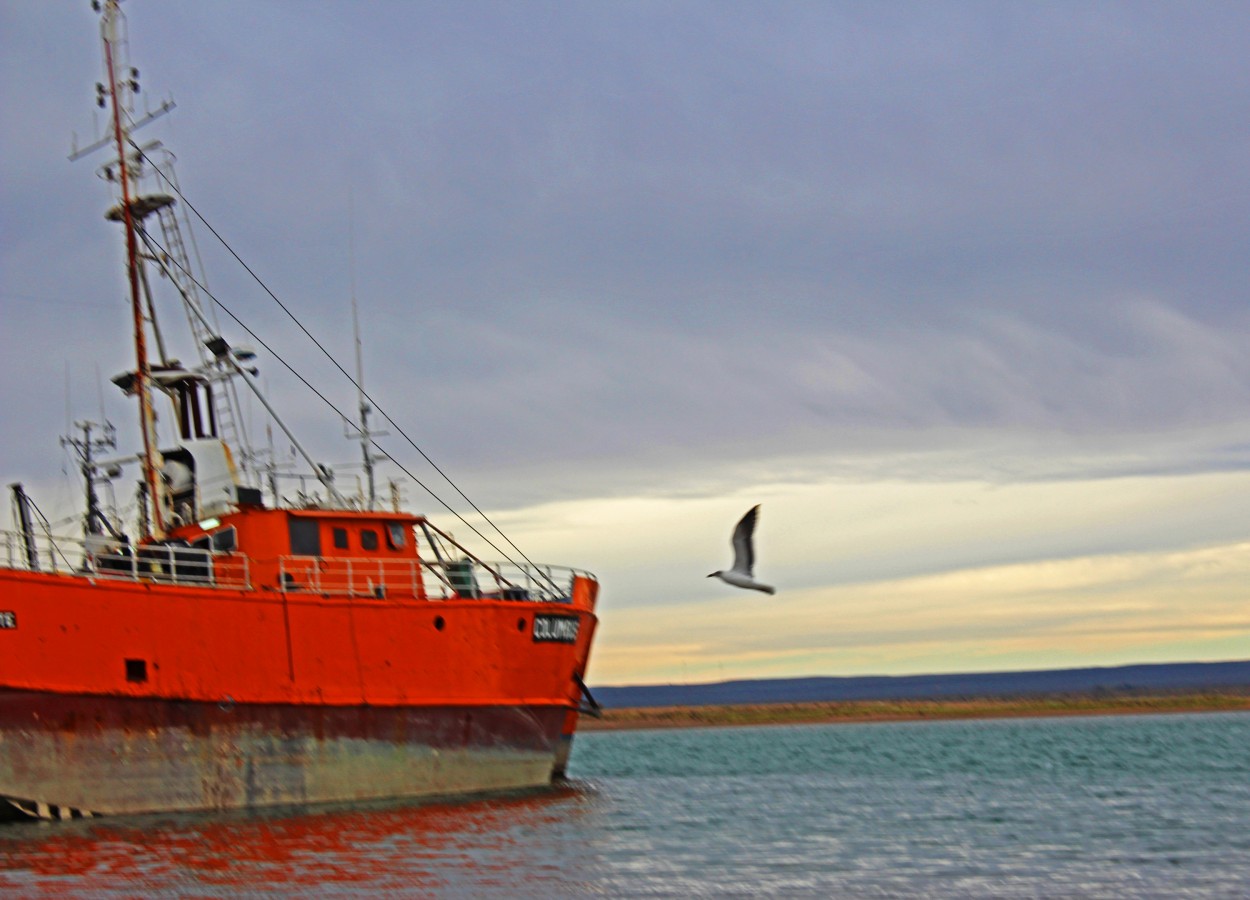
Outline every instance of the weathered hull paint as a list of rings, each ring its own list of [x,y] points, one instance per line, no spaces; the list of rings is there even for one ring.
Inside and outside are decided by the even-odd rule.
[[[77,573],[33,572],[0,568],[0,610],[10,614],[0,634],[0,797],[18,803],[22,815],[68,819],[83,815],[350,802],[376,799],[466,795],[545,786],[564,772],[596,621],[593,611],[597,584],[578,576],[565,602],[480,598],[365,597],[208,588],[145,581],[88,579]]]
[[[165,811],[244,809],[278,805],[349,802],[388,798],[415,798],[513,790],[547,785],[567,758],[566,708],[550,706],[377,707],[237,704],[108,697],[66,697],[26,691],[0,691],[0,794],[9,812],[53,818]]]
[[[288,595],[258,591],[223,591],[129,582],[92,582],[84,578],[0,569],[0,609],[12,611],[17,627],[0,631],[0,688],[80,695],[181,698],[213,703],[225,698],[259,704],[446,706],[451,705],[528,705],[536,699],[576,707],[580,696],[572,674],[584,672],[594,631],[593,594],[583,605],[483,600],[426,601]],[[535,640],[535,620],[553,615],[581,619],[576,644]]]

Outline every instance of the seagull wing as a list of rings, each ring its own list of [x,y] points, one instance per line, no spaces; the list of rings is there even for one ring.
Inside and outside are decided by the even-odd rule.
[[[739,572],[748,576],[752,576],[754,559],[753,544],[753,535],[759,508],[758,504],[745,514],[735,528],[732,539],[732,544],[734,551],[733,571]]]

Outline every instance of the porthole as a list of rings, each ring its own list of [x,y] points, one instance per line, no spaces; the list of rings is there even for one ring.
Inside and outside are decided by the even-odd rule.
[[[436,616],[434,620],[434,626],[436,630],[441,631],[445,628],[445,622],[443,616]]]
[[[517,629],[519,632],[525,630],[525,625],[526,623],[524,618],[519,618],[517,621]]]

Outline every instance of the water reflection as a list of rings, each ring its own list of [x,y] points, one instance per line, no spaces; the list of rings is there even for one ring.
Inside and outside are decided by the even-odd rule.
[[[221,897],[242,892],[254,897],[317,890],[321,895],[389,892],[566,893],[584,885],[578,872],[593,871],[598,795],[588,784],[571,783],[537,793],[461,804],[392,805],[361,808],[210,815],[156,816],[0,826],[0,888],[27,894],[90,890],[93,894],[130,896],[163,892]],[[518,873],[524,872],[525,884],[517,885]]]
[[[571,771],[591,781],[539,794],[458,805],[399,805],[309,812],[137,818],[0,827],[0,896],[178,897],[393,896],[560,897],[573,895],[642,896],[918,896],[942,898],[1025,896],[1250,896],[1250,714],[1196,716],[819,726],[589,734],[578,740]]]

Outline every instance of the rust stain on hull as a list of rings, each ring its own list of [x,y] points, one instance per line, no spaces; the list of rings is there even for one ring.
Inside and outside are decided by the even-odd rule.
[[[21,802],[23,812],[51,818],[179,810],[213,810],[464,794],[548,785],[567,754],[568,735],[561,735],[567,711],[559,707],[490,706],[480,707],[348,707],[221,704],[110,697],[60,697],[34,692],[0,691],[0,797]]]

